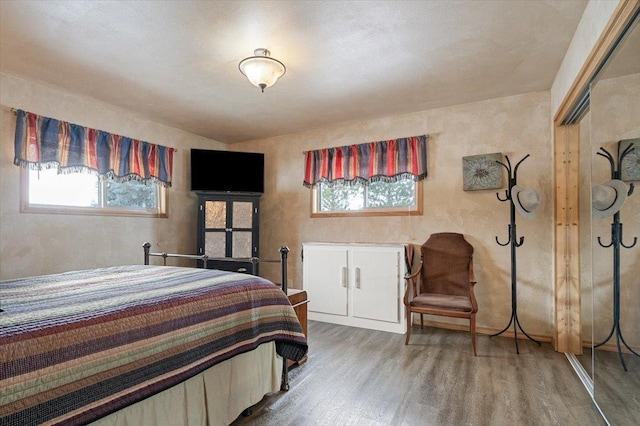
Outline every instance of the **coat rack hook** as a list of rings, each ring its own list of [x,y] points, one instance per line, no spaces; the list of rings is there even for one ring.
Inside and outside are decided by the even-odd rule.
[[[611,175],[614,176],[615,174],[615,168],[614,159],[612,155],[603,147],[600,147],[600,151],[603,151],[601,152],[597,152],[596,155],[599,155],[606,158],[609,161],[611,170]]]
[[[528,154],[524,157],[515,165],[513,173],[513,177],[514,181],[517,181],[517,172],[520,165],[520,164],[530,156],[530,154]]]
[[[626,147],[620,155],[618,163],[620,165],[623,161],[626,156],[635,150],[634,144],[632,143]]]
[[[506,246],[510,244],[511,238],[510,236],[506,243],[501,243],[496,235],[495,240],[496,238],[496,243],[501,246]]]
[[[524,241],[524,236],[521,236],[519,240],[519,242],[514,242],[515,246],[518,247],[522,246],[522,245]]]
[[[511,242],[511,226],[509,223],[508,228],[508,235],[509,235],[508,239],[506,243],[501,243],[498,238],[497,235],[495,238],[498,245],[502,246],[506,246],[510,244]]]
[[[498,200],[504,202],[509,200],[510,198],[509,191],[507,190],[505,190],[505,197],[504,199],[500,197],[500,193],[496,193]]]
[[[633,242],[629,245],[625,245],[622,241],[622,239],[621,238],[620,245],[623,247],[629,249],[635,246],[637,242],[637,237],[633,237]]]
[[[508,166],[505,166],[510,173],[512,169],[510,160],[508,156],[506,155],[505,154],[505,158],[507,162]]]
[[[506,169],[509,176],[510,178],[511,174],[511,165],[508,156],[505,155],[506,161],[507,159],[507,164],[504,163],[498,160],[496,160],[496,164],[497,163]]]
[[[611,247],[613,245],[613,241],[607,245],[603,244],[601,240],[601,237],[597,237],[598,244],[602,247],[605,248]]]

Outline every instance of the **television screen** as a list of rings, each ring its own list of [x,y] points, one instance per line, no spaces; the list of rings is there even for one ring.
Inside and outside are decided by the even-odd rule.
[[[264,193],[264,154],[260,153],[191,149],[191,191],[198,191]]]

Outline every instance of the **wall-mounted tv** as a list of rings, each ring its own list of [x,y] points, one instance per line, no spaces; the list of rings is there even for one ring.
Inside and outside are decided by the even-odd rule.
[[[264,154],[260,153],[191,149],[191,191],[231,192],[264,193]]]

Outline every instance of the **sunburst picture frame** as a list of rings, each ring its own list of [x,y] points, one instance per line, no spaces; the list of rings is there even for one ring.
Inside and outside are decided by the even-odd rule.
[[[640,181],[640,138],[632,139],[620,140],[618,143],[618,159],[627,147],[633,144],[633,151],[629,152],[620,163],[619,167],[621,174],[621,180],[626,181]]]
[[[499,189],[503,187],[503,167],[497,162],[502,160],[502,153],[492,153],[462,157],[463,169],[463,191],[470,191],[490,189]]]

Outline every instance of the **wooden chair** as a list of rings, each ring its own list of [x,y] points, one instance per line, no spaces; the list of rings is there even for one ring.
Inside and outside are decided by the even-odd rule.
[[[473,272],[473,246],[467,242],[462,234],[454,233],[434,233],[421,247],[421,258],[419,268],[414,272],[404,277],[407,283],[404,299],[407,317],[407,331],[405,345],[409,343],[412,324],[412,313],[420,313],[421,329],[423,326],[423,314],[426,314],[469,319],[472,344],[474,356],[477,356],[475,330],[475,315],[478,310],[478,306],[474,293],[475,278]]]

